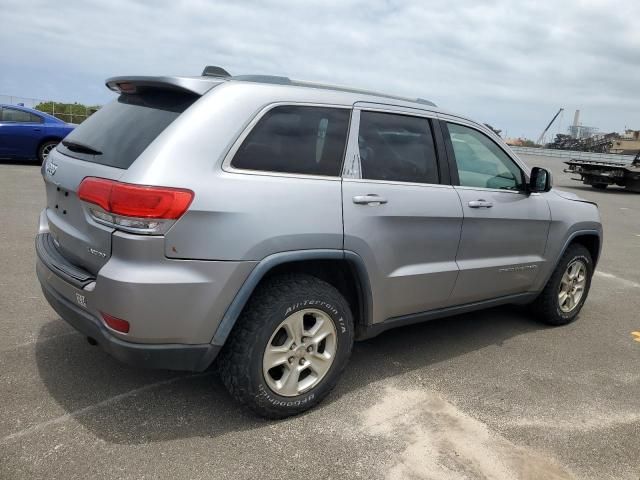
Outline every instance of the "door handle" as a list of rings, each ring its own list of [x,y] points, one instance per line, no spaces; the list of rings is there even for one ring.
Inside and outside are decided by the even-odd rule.
[[[469,201],[467,205],[471,208],[491,208],[493,205],[493,203],[485,200],[483,199],[477,199],[479,200]]]
[[[41,131],[41,128],[33,128],[33,132],[34,131],[38,132]]]
[[[366,195],[359,195],[353,197],[353,203],[360,205],[377,205],[386,204],[387,200],[383,197],[379,196],[375,194],[368,194]]]

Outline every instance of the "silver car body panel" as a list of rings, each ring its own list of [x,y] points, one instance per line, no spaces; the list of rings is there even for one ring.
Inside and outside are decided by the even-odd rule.
[[[46,216],[49,230],[54,237],[62,254],[75,264],[84,268],[95,275],[111,256],[111,240],[114,229],[98,223],[91,218],[87,209],[78,198],[77,193],[81,181],[88,176],[107,178],[117,180],[123,175],[124,171],[120,169],[80,160],[67,156],[54,149],[50,153],[42,169],[47,199]],[[56,169],[46,168],[50,165],[55,165]]]
[[[462,224],[462,210],[455,190],[450,185],[382,181],[357,178],[345,178],[343,182],[344,242],[345,250],[352,251],[362,257],[369,273],[373,300],[372,325],[390,318],[443,307],[450,304],[450,296],[458,274],[455,258]],[[408,113],[406,109],[395,109],[389,105],[358,103],[352,115],[358,126],[360,110],[373,110],[394,113]],[[376,195],[385,200],[385,204],[363,205],[354,203],[354,196]],[[359,163],[358,142],[357,135],[350,135],[346,158],[355,158]],[[345,165],[349,170],[354,167]]]
[[[47,206],[40,220],[40,233],[53,233],[65,258],[95,275],[95,282],[82,291],[62,281],[39,260],[39,279],[73,304],[77,294],[85,297],[87,311],[98,319],[101,311],[132,321],[129,334],[110,332],[119,339],[140,344],[222,344],[262,275],[279,262],[323,256],[357,263],[366,304],[363,322],[366,326],[430,311],[444,312],[456,308],[540,291],[573,234],[602,235],[596,206],[562,197],[552,191],[540,195],[452,186],[445,177],[440,185],[362,180],[358,148],[359,110],[373,109],[455,122],[477,129],[495,141],[528,176],[529,169],[496,135],[484,126],[428,104],[353,91],[292,84],[216,79],[138,78],[140,82],[167,83],[202,95],[147,146],[127,170],[72,159],[54,150],[49,159],[58,166],[53,176],[43,171],[47,192]],[[231,161],[240,144],[262,116],[273,107],[285,104],[329,106],[353,110],[342,177],[331,177],[233,169]],[[116,231],[90,219],[87,206],[76,197],[79,184],[85,176],[98,176],[135,184],[188,188],[196,194],[187,212],[162,236],[143,236]],[[355,205],[352,197],[371,194],[383,196],[388,203],[377,205]],[[492,210],[469,210],[467,202],[481,198],[494,202]],[[116,82],[135,77],[117,77]]]

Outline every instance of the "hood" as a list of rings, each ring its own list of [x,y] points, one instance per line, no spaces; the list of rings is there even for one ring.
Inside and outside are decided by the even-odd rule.
[[[587,200],[579,196],[574,193],[560,190],[555,190],[554,188],[553,192],[557,195],[564,199],[568,200],[581,202],[595,204],[593,205],[597,205],[595,202]]]

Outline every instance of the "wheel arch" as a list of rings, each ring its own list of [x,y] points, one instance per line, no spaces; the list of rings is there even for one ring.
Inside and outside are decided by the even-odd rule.
[[[566,245],[562,252],[563,255],[564,252],[570,245],[575,244],[579,244],[585,247],[589,252],[593,262],[594,270],[600,255],[601,247],[601,239],[597,232],[589,233],[577,232],[577,234],[571,237],[570,241]]]
[[[574,244],[578,244],[582,245],[589,250],[592,258],[594,270],[600,255],[602,244],[601,232],[597,230],[578,230],[569,234],[566,239],[563,246],[554,262],[554,268],[570,246]],[[549,273],[548,277],[552,275],[553,270]],[[548,278],[544,282],[548,281]]]
[[[211,341],[213,345],[223,346],[248,301],[255,290],[263,281],[271,276],[281,273],[307,273],[315,276],[331,284],[345,297],[351,308],[354,317],[356,330],[369,324],[371,319],[372,305],[372,298],[368,275],[364,262],[360,256],[350,251],[323,249],[306,250],[282,252],[270,255],[263,259],[251,272],[227,309],[221,320]]]
[[[47,142],[54,141],[59,143],[62,139],[59,135],[49,134],[44,136],[38,141],[34,155],[34,158],[38,159],[38,155],[43,144]]]

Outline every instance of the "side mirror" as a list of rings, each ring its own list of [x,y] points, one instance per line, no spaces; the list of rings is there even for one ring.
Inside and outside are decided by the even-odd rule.
[[[546,192],[552,189],[552,177],[551,172],[543,168],[539,167],[534,167],[531,172],[529,184],[529,193],[542,192]]]

